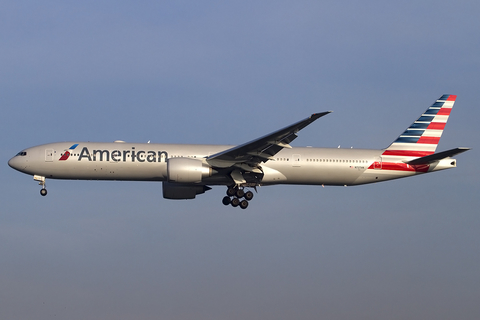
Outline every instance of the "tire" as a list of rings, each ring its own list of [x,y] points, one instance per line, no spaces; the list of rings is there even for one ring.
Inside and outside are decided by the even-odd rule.
[[[252,200],[254,196],[253,192],[251,191],[247,191],[244,196],[244,198],[248,201]]]
[[[47,189],[43,188],[40,190],[40,194],[43,196],[46,196],[47,194]]]
[[[235,195],[236,193],[236,189],[231,187],[230,186],[227,190],[226,194],[228,195],[226,196],[230,196],[230,197]]]
[[[242,209],[246,209],[248,207],[249,203],[247,200],[244,200],[240,202],[240,206]]]
[[[237,198],[233,198],[231,201],[231,205],[234,207],[236,207],[240,204],[240,200]]]
[[[222,203],[225,205],[229,205],[231,201],[230,197],[229,196],[225,196],[222,200]]]
[[[245,194],[243,189],[239,189],[236,191],[236,195],[239,199],[240,198],[244,197],[244,193]]]

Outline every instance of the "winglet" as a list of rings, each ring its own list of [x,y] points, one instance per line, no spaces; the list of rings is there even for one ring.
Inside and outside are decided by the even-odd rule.
[[[326,112],[316,113],[315,113],[310,116],[311,120],[313,117],[313,120],[315,120],[325,115],[334,112],[332,111],[324,111]]]

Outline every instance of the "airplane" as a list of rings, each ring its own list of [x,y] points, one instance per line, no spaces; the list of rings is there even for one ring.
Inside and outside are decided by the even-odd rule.
[[[471,149],[460,147],[435,153],[439,141],[457,96],[445,94],[437,100],[411,125],[385,149],[374,149],[294,147],[290,145],[300,130],[332,111],[315,113],[305,119],[269,134],[237,146],[216,145],[130,143],[118,140],[111,143],[85,142],[60,142],[41,145],[25,149],[9,160],[9,166],[23,173],[31,175],[42,187],[40,191],[42,196],[47,195],[46,179],[150,181],[162,181],[163,197],[167,199],[192,199],[215,186],[222,185],[228,188],[222,200],[223,204],[246,209],[255,194],[250,189],[257,191],[257,187],[284,184],[294,185],[351,186],[373,183],[422,174],[456,167],[456,160],[451,157]]]

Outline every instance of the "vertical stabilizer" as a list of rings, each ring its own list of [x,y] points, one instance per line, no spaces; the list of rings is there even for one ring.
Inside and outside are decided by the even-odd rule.
[[[445,94],[437,100],[409,127],[387,148],[383,152],[382,156],[388,159],[387,161],[409,160],[430,155],[434,153],[436,149],[457,96]]]

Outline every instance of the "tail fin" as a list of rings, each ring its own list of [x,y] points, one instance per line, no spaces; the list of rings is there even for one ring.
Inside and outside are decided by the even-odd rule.
[[[434,102],[428,109],[387,148],[383,152],[382,156],[388,156],[394,158],[401,158],[404,160],[427,156],[435,153],[439,141],[457,96],[455,95],[442,95],[439,99]]]

